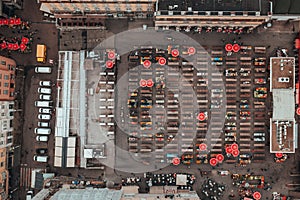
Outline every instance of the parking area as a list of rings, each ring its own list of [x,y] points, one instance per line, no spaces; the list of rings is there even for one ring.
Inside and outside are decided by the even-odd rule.
[[[52,71],[50,74],[46,73],[35,73],[35,67],[28,68],[26,71],[24,94],[25,94],[24,101],[25,99],[24,116],[23,135],[20,174],[19,180],[21,189],[26,188],[30,188],[31,170],[36,168],[45,169],[54,163],[52,155],[54,154],[53,149],[53,139],[55,112],[52,107],[55,105],[56,93],[56,67],[51,66]]]

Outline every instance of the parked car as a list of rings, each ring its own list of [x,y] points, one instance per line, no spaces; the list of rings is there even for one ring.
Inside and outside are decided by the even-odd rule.
[[[51,89],[49,88],[38,88],[38,93],[47,94],[51,94]]]
[[[40,94],[39,98],[40,96],[40,100],[44,100],[49,101],[51,100],[51,95],[41,94]]]
[[[38,148],[37,150],[36,148],[36,153],[39,155],[43,155],[47,154],[48,150],[49,149],[43,148]]]
[[[45,120],[50,120],[51,119],[51,115],[47,114],[39,114],[38,117],[38,119]]]
[[[42,136],[38,135],[37,137],[36,135],[36,141],[45,142],[49,141],[48,140],[48,136]]]
[[[49,128],[50,127],[50,123],[48,122],[38,122],[38,127],[47,128]]]
[[[39,84],[40,86],[44,86],[49,87],[51,86],[51,81],[40,81]]]
[[[52,110],[49,108],[39,108],[39,113],[50,114],[52,113]]]

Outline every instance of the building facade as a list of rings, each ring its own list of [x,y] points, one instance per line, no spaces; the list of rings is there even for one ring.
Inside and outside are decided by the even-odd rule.
[[[16,62],[13,60],[12,59],[1,56],[0,57],[0,101],[9,101],[14,100],[15,95],[15,78]]]

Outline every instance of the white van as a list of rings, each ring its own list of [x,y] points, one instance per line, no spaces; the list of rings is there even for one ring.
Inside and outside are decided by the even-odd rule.
[[[49,94],[51,94],[51,89],[49,88],[38,88],[38,93]]]
[[[51,95],[40,94],[39,98],[40,96],[40,100],[44,100],[48,101],[51,100]]]
[[[35,134],[46,135],[50,135],[51,133],[51,129],[49,128],[35,128],[34,130]]]
[[[44,86],[49,87],[51,86],[51,81],[40,81],[39,84],[40,86]]]
[[[48,122],[38,122],[38,127],[49,128],[50,127],[50,123]]]
[[[51,115],[47,114],[39,114],[38,117],[38,119],[45,120],[50,120],[51,119]]]
[[[43,142],[47,142],[48,140],[48,136],[36,136],[36,141]]]
[[[51,114],[52,112],[53,111],[49,108],[39,108],[39,113],[47,114]]]
[[[35,72],[38,73],[51,73],[52,71],[51,67],[35,67]]]
[[[52,107],[53,106],[53,102],[51,101],[35,101],[35,106],[38,107]]]
[[[48,160],[48,156],[42,156],[34,155],[33,158],[33,160],[38,162],[42,162],[46,163]]]

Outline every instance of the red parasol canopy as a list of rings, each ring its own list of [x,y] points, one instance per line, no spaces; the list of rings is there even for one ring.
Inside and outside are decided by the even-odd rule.
[[[232,146],[230,146],[232,150],[238,150],[238,144],[234,143],[232,144],[230,145]]]
[[[114,64],[114,62],[110,60],[106,61],[106,68],[110,68],[108,69],[113,68]]]
[[[257,200],[261,199],[261,195],[260,192],[254,192],[253,194],[253,198],[256,200]]]
[[[0,19],[0,25],[3,25],[3,19]]]
[[[215,158],[211,158],[210,161],[210,165],[212,166],[216,166],[217,162],[217,159]]]
[[[296,109],[296,114],[299,115],[300,115],[300,107]]]
[[[16,18],[15,20],[15,24],[18,25],[22,24],[21,23],[21,19],[20,18]]]
[[[222,154],[218,154],[216,157],[216,158],[218,162],[222,162],[224,160],[224,156]]]
[[[147,60],[146,59],[143,63],[143,65],[145,68],[149,68],[151,65],[151,61]]]
[[[13,50],[18,50],[19,49],[19,45],[16,43],[14,44],[13,45]]]
[[[165,65],[166,63],[166,59],[164,57],[160,57],[158,61],[159,64],[161,65]]]
[[[2,43],[1,44],[1,49],[3,49],[7,48],[7,46],[5,42],[4,42]]]
[[[115,57],[115,53],[113,51],[109,51],[108,54],[108,58],[110,59],[114,59]]]
[[[10,25],[15,25],[15,18],[10,18],[8,22]]]
[[[7,46],[7,48],[11,50],[13,48],[13,44],[12,43],[8,43]]]
[[[20,50],[23,51],[28,47],[24,44],[22,42],[20,45]]]
[[[178,57],[179,56],[179,52],[178,49],[174,49],[171,51],[171,55],[174,57]]]
[[[200,121],[204,121],[206,118],[205,113],[202,112],[198,114],[197,119]]]
[[[226,147],[226,152],[227,154],[231,154],[233,151],[231,147]]]
[[[172,164],[175,165],[179,165],[180,163],[180,159],[177,157],[176,157],[172,159]]]
[[[189,47],[188,50],[188,54],[190,55],[194,55],[196,53],[196,49],[193,47]]]
[[[274,155],[278,158],[282,158],[283,156],[283,154],[281,153],[277,153]]]
[[[147,81],[143,79],[141,79],[140,82],[140,86],[142,87],[146,87],[147,85]]]
[[[27,44],[29,41],[30,40],[26,37],[22,37],[21,41],[23,44]]]
[[[239,155],[239,150],[233,150],[232,153],[233,156],[236,157]]]
[[[234,44],[233,46],[233,50],[234,52],[238,52],[240,50],[240,46],[238,44]]]
[[[150,79],[148,80],[147,81],[147,87],[152,87],[154,84],[154,82]]]
[[[3,23],[4,25],[8,25],[8,19],[3,19]]]
[[[205,151],[207,149],[207,145],[205,143],[201,143],[199,146],[200,151]]]
[[[225,46],[225,50],[228,51],[232,51],[233,47],[232,44],[226,44]]]

